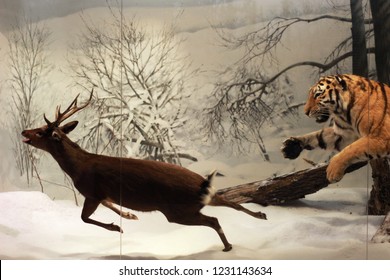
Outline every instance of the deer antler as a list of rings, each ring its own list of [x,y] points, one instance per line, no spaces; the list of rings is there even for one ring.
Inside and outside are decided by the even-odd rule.
[[[60,112],[60,106],[56,106],[55,120],[54,122],[50,122],[46,117],[44,114],[44,119],[48,125],[49,126],[59,126],[62,122],[70,117],[78,111],[79,111],[86,107],[90,102],[92,98],[93,94],[93,90],[92,88],[88,101],[83,105],[79,107],[77,105],[77,100],[80,94],[79,93],[64,112]]]

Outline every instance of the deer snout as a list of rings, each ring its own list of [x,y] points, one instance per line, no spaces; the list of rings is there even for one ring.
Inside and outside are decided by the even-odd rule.
[[[25,137],[29,138],[29,135],[28,130],[23,130],[21,133],[22,136]]]
[[[27,130],[23,130],[21,134],[24,138],[22,141],[25,143],[29,144],[31,143],[31,139],[30,138],[28,135],[28,131]]]

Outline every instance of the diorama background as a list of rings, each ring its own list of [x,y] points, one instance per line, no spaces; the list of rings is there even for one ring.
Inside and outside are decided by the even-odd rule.
[[[220,77],[220,71],[239,60],[244,50],[230,51],[220,45],[214,26],[238,36],[257,29],[273,18],[287,16],[296,6],[294,0],[170,1],[72,1],[28,1],[0,0],[0,104],[1,108],[0,147],[0,259],[266,259],[390,259],[390,244],[370,243],[371,238],[383,220],[383,216],[366,216],[366,208],[371,182],[367,167],[346,176],[343,180],[301,200],[287,205],[263,207],[251,204],[246,207],[263,211],[269,216],[267,221],[258,220],[230,209],[207,207],[202,212],[218,218],[233,248],[232,252],[224,253],[219,239],[213,230],[203,227],[191,227],[168,223],[161,213],[137,213],[139,221],[122,221],[108,209],[100,206],[94,215],[98,220],[121,224],[125,234],[121,235],[81,222],[81,207],[76,205],[73,192],[69,189],[48,182],[64,184],[64,175],[49,154],[38,153],[40,176],[45,179],[43,194],[36,178],[29,184],[16,168],[12,133],[12,93],[8,82],[10,77],[8,39],[18,18],[26,18],[45,25],[51,32],[50,45],[47,51],[48,61],[53,65],[36,97],[39,114],[52,116],[56,105],[69,103],[79,91],[84,97],[88,93],[75,86],[70,74],[68,59],[72,45],[85,27],[84,19],[102,23],[110,18],[109,4],[113,9],[123,7],[123,15],[127,18],[135,17],[141,25],[153,31],[175,20],[177,34],[183,41],[179,51],[192,61],[191,67],[198,70],[191,81],[194,92],[188,92],[189,119],[197,119],[206,106],[214,85]],[[222,188],[263,179],[309,167],[302,157],[318,162],[328,159],[329,154],[321,151],[304,152],[303,156],[294,161],[283,159],[280,152],[281,142],[288,137],[319,129],[322,127],[303,115],[301,107],[297,115],[264,126],[262,135],[271,161],[265,161],[258,150],[251,148],[249,153],[233,153],[230,146],[219,147],[212,141],[190,136],[203,133],[193,120],[183,126],[180,141],[185,142],[186,149],[197,156],[198,162],[183,161],[184,166],[202,175],[216,169],[225,176],[215,178],[215,187]],[[321,21],[308,24],[301,23],[285,32],[282,45],[275,50],[278,63],[264,61],[264,68],[270,75],[297,61],[310,60],[322,60],[342,39],[350,35],[350,25],[335,21]],[[292,92],[296,104],[304,102],[309,88],[320,74],[309,67],[300,67],[288,72],[289,83],[287,91]],[[69,137],[75,140],[82,135],[83,124],[95,113],[87,110],[74,118],[80,120],[80,125]],[[326,12],[339,13],[330,7],[333,1],[301,1],[317,9],[310,9],[317,12],[322,5]],[[316,15],[294,11],[304,18]],[[343,71],[350,72],[349,62],[345,62]],[[37,118],[37,126],[44,124],[43,119]],[[340,1],[336,3],[348,5],[349,1]],[[80,205],[83,197],[76,195]]]

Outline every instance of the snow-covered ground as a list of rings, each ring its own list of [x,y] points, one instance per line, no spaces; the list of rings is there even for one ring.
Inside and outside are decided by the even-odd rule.
[[[83,223],[80,218],[81,207],[75,206],[74,202],[67,200],[52,200],[46,195],[36,191],[20,191],[0,193],[0,259],[206,259],[315,259],[319,260],[328,259],[390,259],[390,243],[377,244],[369,241],[383,220],[382,216],[374,217],[365,215],[367,198],[367,189],[362,187],[345,187],[335,186],[324,189],[304,199],[288,205],[263,207],[252,204],[244,205],[253,210],[261,210],[267,214],[268,220],[258,220],[243,213],[224,207],[205,207],[202,213],[217,217],[228,239],[233,245],[233,250],[229,252],[222,252],[223,246],[214,230],[204,227],[191,227],[168,223],[164,216],[159,212],[147,213],[134,212],[139,217],[138,221],[126,220],[120,221],[119,217],[109,209],[100,206],[93,216],[96,220],[121,224],[124,231],[122,235],[91,225]]]
[[[369,174],[366,169],[347,175],[340,183],[328,187],[299,201],[287,205],[263,207],[253,204],[246,204],[248,208],[265,212],[269,220],[258,220],[243,213],[225,207],[205,207],[202,213],[217,217],[228,239],[233,245],[233,250],[225,253],[217,234],[211,229],[204,227],[191,227],[168,223],[162,213],[137,213],[138,221],[120,220],[118,216],[110,210],[100,206],[93,216],[98,221],[120,223],[124,231],[122,235],[83,223],[80,217],[82,208],[74,204],[70,190],[45,183],[45,194],[39,192],[39,186],[34,180],[34,186],[28,187],[23,177],[19,177],[13,162],[12,143],[2,121],[0,132],[0,259],[237,259],[390,259],[390,243],[376,244],[369,241],[383,220],[383,216],[374,217],[365,215],[368,196]],[[247,6],[239,1],[222,1],[221,5],[184,7],[178,30],[186,40],[182,46],[194,61],[194,65],[203,71],[198,83],[204,86],[200,94],[209,94],[210,82],[214,82],[215,71],[237,59],[239,54],[222,50],[215,42],[215,32],[209,25],[221,21],[225,26],[239,34],[253,29],[258,20],[256,15],[261,12],[264,18],[281,7],[262,5],[256,12],[245,18]],[[320,128],[312,121],[305,118],[292,125],[282,125],[270,129],[270,134],[264,138],[273,163],[266,163],[256,154],[234,157],[216,152],[211,155],[204,154],[197,163],[187,165],[189,169],[204,175],[215,168],[224,176],[215,179],[216,187],[221,188],[262,179],[308,167],[301,159],[290,161],[281,158],[279,148],[285,137],[303,133]],[[77,35],[83,23],[79,13],[65,13],[58,17],[48,17],[44,22],[53,31],[51,58],[57,65],[49,75],[50,83],[46,86],[50,92],[61,92],[60,96],[39,99],[43,112],[51,116],[56,105],[65,103],[63,99],[74,99],[74,94],[61,94],[70,91],[71,80],[65,74],[65,60],[70,41]],[[280,69],[301,59],[312,60],[325,57],[327,51],[321,46],[336,42],[350,30],[339,28],[335,23],[321,24],[313,23],[309,29],[304,22],[299,29],[292,29],[287,33],[284,47],[278,49],[277,55],[280,63],[274,67]],[[149,7],[137,8],[125,9],[125,15],[135,14],[152,27],[156,26],[178,14],[178,9]],[[309,69],[291,72],[290,77],[298,102],[305,99],[307,89],[314,80]],[[43,178],[59,183],[63,182],[63,175],[58,166],[49,155],[44,154],[40,161]],[[103,19],[109,12],[104,7],[83,10],[84,18]],[[0,63],[6,63],[7,45],[6,36],[0,33]],[[0,107],[8,110],[9,106],[5,101],[9,95],[3,83],[0,92]],[[304,152],[303,156],[320,163],[325,158],[324,153]],[[0,67],[0,80],[5,81],[7,77],[7,67]],[[7,110],[0,109],[0,119],[7,120]],[[317,33],[332,33],[330,37],[322,36],[312,39]],[[200,146],[191,147],[200,153],[204,150]],[[77,129],[69,138],[77,139]],[[276,2],[269,0],[266,5]],[[302,41],[307,45],[303,49]],[[285,4],[290,1],[279,1]]]
[[[366,209],[368,194],[367,187],[372,183],[366,180],[368,173],[366,168],[347,175],[340,183],[328,187],[303,199],[286,205],[264,207],[254,204],[244,204],[252,210],[261,211],[267,214],[268,220],[259,220],[230,208],[206,206],[202,211],[206,215],[217,217],[229,241],[234,246],[231,252],[222,252],[223,246],[217,234],[210,228],[196,226],[192,227],[169,223],[161,212],[142,213],[133,211],[140,220],[122,220],[110,210],[101,205],[92,217],[105,223],[114,222],[123,228],[124,234],[108,231],[99,227],[83,223],[80,217],[82,209],[71,200],[53,199],[38,191],[5,191],[0,193],[0,259],[202,259],[206,260],[219,259],[265,259],[276,260],[283,259],[350,260],[365,259],[390,259],[390,243],[372,243],[371,239],[383,220],[384,216],[366,216]],[[217,168],[220,173],[226,175],[216,177],[214,182],[216,189],[268,178],[269,174],[289,172],[288,167],[281,171],[283,165],[255,161],[232,165],[216,160],[206,160],[192,164],[188,168],[200,174],[206,174],[212,168]],[[304,168],[304,161],[298,160],[298,168]],[[7,177],[7,173],[2,173],[1,177]],[[59,169],[55,163],[52,169]]]

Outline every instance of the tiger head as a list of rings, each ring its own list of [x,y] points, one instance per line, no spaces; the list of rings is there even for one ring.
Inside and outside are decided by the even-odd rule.
[[[309,95],[306,103],[304,109],[305,114],[312,118],[315,118],[317,123],[322,123],[327,121],[332,113],[336,113],[338,108],[340,107],[340,101],[341,103],[340,95],[343,91],[347,90],[347,85],[345,81],[341,76],[335,75],[337,76],[332,76],[322,77],[315,85],[311,87],[309,91]]]

